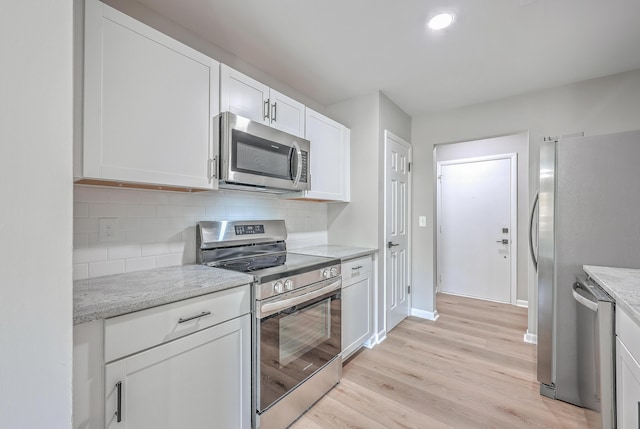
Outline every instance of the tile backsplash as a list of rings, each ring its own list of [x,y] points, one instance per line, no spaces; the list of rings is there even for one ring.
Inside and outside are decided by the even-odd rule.
[[[293,249],[327,243],[327,203],[282,200],[278,196],[237,191],[225,191],[194,193],[185,193],[99,187],[74,185],[74,237],[73,270],[74,280],[195,262],[195,223],[204,220],[271,219],[285,219],[288,233],[287,247]],[[100,237],[100,220],[116,225],[108,241]]]

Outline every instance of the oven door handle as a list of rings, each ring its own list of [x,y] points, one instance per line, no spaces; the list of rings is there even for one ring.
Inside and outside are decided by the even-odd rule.
[[[287,299],[279,300],[278,301],[265,303],[260,305],[258,314],[256,316],[259,318],[263,318],[270,315],[295,306],[306,302],[331,292],[341,289],[342,285],[342,280],[340,279],[329,285],[309,293]]]

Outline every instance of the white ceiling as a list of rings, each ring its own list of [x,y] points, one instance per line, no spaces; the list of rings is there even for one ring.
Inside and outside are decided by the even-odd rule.
[[[328,105],[379,89],[412,116],[434,111],[457,107],[640,68],[640,0],[280,0],[138,0],[142,3],[323,105]],[[428,18],[441,11],[453,11],[456,20],[451,27],[440,32],[427,31],[425,24]]]

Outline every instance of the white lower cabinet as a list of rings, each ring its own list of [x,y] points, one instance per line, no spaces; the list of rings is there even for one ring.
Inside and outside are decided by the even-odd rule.
[[[617,428],[624,429],[630,428],[635,429],[640,427],[640,366],[618,337],[616,347],[616,359],[617,421]]]
[[[250,399],[250,316],[246,315],[106,365],[105,372],[105,427],[114,429],[124,427],[129,429],[188,428],[251,428]]]
[[[342,355],[344,359],[362,347],[371,338],[373,331],[373,282],[372,257],[365,257],[352,260],[342,264],[343,285],[342,292]]]
[[[251,408],[251,342],[250,285],[230,289],[103,320],[98,320],[74,326],[73,372],[73,427],[77,429],[116,429],[231,428],[250,429],[252,417]]]
[[[617,306],[616,311],[616,396],[617,418],[617,429],[635,429],[640,428],[640,328],[626,313],[623,309]]]

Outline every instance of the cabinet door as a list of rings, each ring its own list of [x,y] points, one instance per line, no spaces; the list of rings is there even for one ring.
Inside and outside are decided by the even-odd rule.
[[[370,274],[360,276],[353,278],[351,282],[343,286],[342,295],[342,354],[344,358],[360,348],[371,336],[372,323],[372,284]]]
[[[270,91],[270,116],[271,126],[288,133],[304,138],[305,136],[305,106],[293,99],[272,89]]]
[[[212,180],[212,162],[219,149],[212,141],[212,118],[218,114],[219,83],[219,63],[200,53],[96,0],[87,0],[85,14],[85,50],[83,176],[87,178],[211,189],[217,188],[217,181]]]
[[[640,425],[640,366],[622,342],[617,337],[616,352],[616,386],[617,408],[617,427],[621,429],[637,429]]]
[[[221,64],[220,111],[224,112],[227,111],[252,120],[268,125],[270,124],[269,107],[269,87],[223,64]]]
[[[250,395],[250,316],[246,315],[107,365],[105,369],[105,427],[113,429],[120,428],[134,429],[189,428],[251,428]],[[116,412],[118,401],[117,383],[121,383],[121,423],[117,422]]]
[[[349,139],[350,133],[346,127],[308,108],[306,108],[306,137],[311,143],[310,163],[311,167],[311,190],[307,196],[311,198],[340,201],[349,201],[349,169],[350,159],[349,155],[350,145]]]

